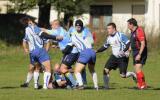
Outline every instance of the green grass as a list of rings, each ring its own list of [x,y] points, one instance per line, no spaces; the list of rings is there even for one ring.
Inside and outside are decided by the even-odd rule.
[[[111,100],[158,100],[160,97],[159,93],[160,91],[160,80],[159,76],[160,70],[160,63],[159,61],[160,57],[160,53],[150,51],[147,63],[144,67],[144,71],[146,76],[146,80],[150,88],[146,90],[136,90],[132,88],[136,86],[134,82],[130,79],[124,79],[120,78],[118,70],[114,71],[111,72],[110,87],[113,89],[107,90],[102,90],[96,91],[91,89],[83,90],[64,90],[60,89],[56,90],[34,90],[33,87],[33,81],[31,82],[30,87],[25,89],[19,87],[21,83],[23,83],[26,77],[27,70],[27,66],[29,62],[28,56],[24,54],[22,49],[19,47],[12,47],[12,49],[10,48],[5,48],[4,50],[0,51],[0,100],[59,100]],[[102,73],[103,67],[108,57],[109,53],[108,51],[97,55],[97,57],[96,70],[98,75],[99,81],[99,86],[103,85],[102,77]],[[62,55],[58,50],[53,50],[53,48],[50,52],[53,64],[60,61],[60,59]],[[87,69],[87,74],[88,84],[89,86],[93,86],[92,82],[91,77]],[[132,59],[131,57],[129,66],[129,70],[133,70],[132,63]],[[41,74],[40,82],[42,85],[42,76]]]

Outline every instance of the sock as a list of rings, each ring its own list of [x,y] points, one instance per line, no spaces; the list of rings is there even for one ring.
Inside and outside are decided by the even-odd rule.
[[[92,73],[92,77],[94,85],[94,88],[98,88],[98,82],[97,75],[94,71],[94,73]]]
[[[26,83],[28,83],[32,80],[33,74],[33,73],[28,72],[27,77]]]
[[[87,81],[86,74],[86,70],[85,69],[81,72],[83,83],[87,85]]]
[[[136,73],[137,77],[137,80],[138,84],[137,84],[139,88],[142,86],[146,85],[145,80],[144,74],[141,70],[140,72]]]
[[[80,73],[75,73],[76,78],[79,85],[79,86],[83,86],[82,77]]]
[[[104,85],[105,88],[109,88],[109,75],[103,75]]]
[[[70,72],[67,72],[65,75],[70,81],[74,87],[75,85],[76,87],[77,83],[73,76]]]
[[[48,87],[49,82],[51,75],[51,73],[49,72],[44,72],[44,84],[47,88]]]
[[[39,72],[34,72],[34,84],[38,84],[39,76]]]
[[[126,74],[126,78],[132,77],[136,77],[136,74],[133,72],[127,72]]]

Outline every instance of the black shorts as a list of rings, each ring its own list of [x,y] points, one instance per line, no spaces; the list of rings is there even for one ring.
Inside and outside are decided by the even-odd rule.
[[[64,55],[62,59],[62,64],[64,64],[70,68],[78,59],[79,55],[79,53],[69,53],[71,54]]]
[[[137,49],[137,51],[133,51],[133,65],[138,64],[146,65],[145,64],[147,59],[147,55],[148,51],[147,53],[147,48],[145,48],[141,55],[141,59],[138,61],[135,60],[135,59],[139,52]]]
[[[124,74],[125,75],[127,71],[128,64],[129,58],[125,57],[119,58],[117,58],[113,55],[112,54],[106,63],[105,66],[106,69],[113,70],[111,69],[116,70],[118,68],[119,68],[120,74]]]

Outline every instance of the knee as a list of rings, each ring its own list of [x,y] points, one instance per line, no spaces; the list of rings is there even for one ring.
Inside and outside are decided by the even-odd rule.
[[[104,68],[103,73],[105,75],[109,75],[109,69]]]
[[[68,72],[68,69],[62,66],[60,67],[60,71],[63,75],[64,74]]]

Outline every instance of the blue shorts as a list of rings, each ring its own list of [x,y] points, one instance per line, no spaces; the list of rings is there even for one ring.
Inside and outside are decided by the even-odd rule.
[[[65,64],[68,68],[69,69],[70,69],[72,65],[76,62],[79,56],[79,53],[69,53],[71,54],[64,55],[62,59],[62,64]]]
[[[87,50],[82,50],[84,51],[80,52],[80,55],[78,59],[78,62],[86,65],[87,63],[91,64],[95,64],[96,60],[96,54],[94,50],[92,49],[85,49]]]
[[[37,62],[42,64],[44,62],[48,60],[50,60],[50,58],[47,52],[44,48],[40,48],[35,50],[31,52],[30,53],[30,63],[34,65],[36,62],[37,64]]]

